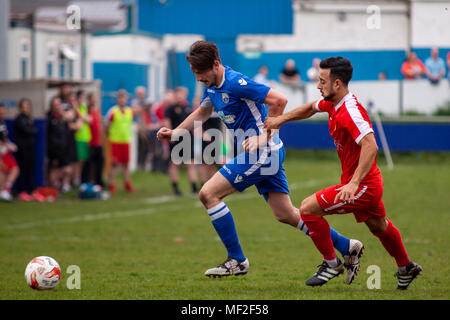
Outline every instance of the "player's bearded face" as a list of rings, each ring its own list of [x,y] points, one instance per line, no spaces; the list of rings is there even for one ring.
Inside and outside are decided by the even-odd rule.
[[[334,82],[330,77],[330,70],[328,69],[320,69],[319,77],[319,81],[317,87],[320,91],[325,101],[328,101],[332,99],[336,95],[335,91],[333,87]]]
[[[213,67],[214,68],[204,71],[200,71],[193,69],[191,70],[195,73],[197,81],[204,83],[207,87],[212,87],[210,86],[216,85],[217,73],[218,71]]]

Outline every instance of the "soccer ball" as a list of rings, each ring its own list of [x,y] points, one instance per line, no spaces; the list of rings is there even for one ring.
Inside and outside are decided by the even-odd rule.
[[[25,278],[29,286],[34,289],[41,290],[47,290],[52,289],[57,286],[60,280],[61,276],[61,270],[59,265],[56,260],[50,257],[46,256],[40,256],[31,260],[27,266],[25,272]]]

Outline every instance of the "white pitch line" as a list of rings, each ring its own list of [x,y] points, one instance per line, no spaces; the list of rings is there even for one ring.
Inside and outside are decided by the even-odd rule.
[[[145,208],[116,212],[106,212],[94,214],[89,214],[65,218],[29,222],[2,226],[0,230],[12,230],[27,229],[37,227],[64,224],[68,224],[101,220],[148,215],[162,212],[175,211],[190,208],[198,208],[202,207],[201,203],[197,200],[188,205],[189,204],[180,204],[169,207],[162,208]],[[321,180],[310,180],[303,183],[294,183],[290,185],[290,189],[293,190],[312,187],[322,184],[329,183],[331,179],[323,179]],[[229,202],[252,199],[260,197],[258,193],[254,192],[241,194],[237,193],[230,196],[226,201]],[[168,203],[175,203],[178,198],[171,196],[162,196],[160,197],[155,197],[145,200],[145,203],[155,204]]]

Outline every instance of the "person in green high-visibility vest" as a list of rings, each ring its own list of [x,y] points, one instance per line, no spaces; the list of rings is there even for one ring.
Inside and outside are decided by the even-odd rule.
[[[79,90],[77,93],[78,106],[77,110],[82,121],[81,128],[75,132],[75,138],[77,150],[77,158],[78,160],[75,165],[75,176],[76,186],[82,183],[89,182],[88,172],[85,171],[83,167],[85,162],[89,160],[89,143],[92,137],[89,124],[90,124],[91,120],[86,103],[86,94],[83,90]]]
[[[112,194],[116,192],[115,182],[117,173],[120,169],[122,173],[124,184],[126,192],[134,193],[135,191],[131,183],[131,176],[128,168],[130,157],[130,143],[132,135],[133,110],[129,107],[127,105],[128,96],[125,90],[119,90],[117,96],[117,104],[110,109],[107,115],[106,124],[106,128],[111,146],[112,166],[109,177],[109,190]]]

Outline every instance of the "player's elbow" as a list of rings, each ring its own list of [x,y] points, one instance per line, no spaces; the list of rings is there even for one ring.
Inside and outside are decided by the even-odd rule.
[[[273,116],[277,116],[283,114],[283,113],[288,101],[286,97],[282,96],[281,96],[276,99],[274,104],[272,105],[271,112],[272,110],[271,115]]]

